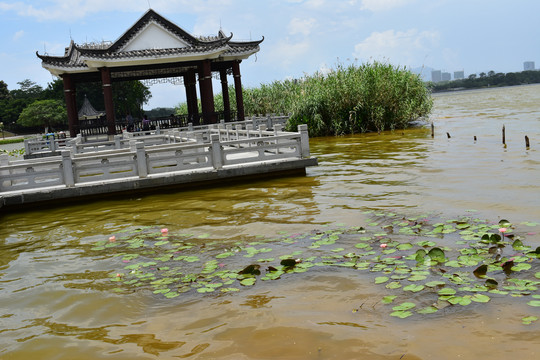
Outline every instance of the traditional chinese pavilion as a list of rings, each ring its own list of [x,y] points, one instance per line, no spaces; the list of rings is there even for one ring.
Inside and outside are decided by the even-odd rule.
[[[232,40],[232,34],[228,37],[220,30],[217,36],[203,37],[194,36],[150,9],[114,43],[107,43],[78,45],[71,41],[63,56],[36,55],[42,60],[42,66],[54,75],[63,79],[65,98],[69,122],[70,135],[75,136],[79,131],[79,120],[76,101],[76,84],[87,82],[102,82],[108,132],[111,136],[116,133],[114,107],[111,84],[116,81],[139,80],[166,78],[180,78],[185,87],[189,119],[206,123],[217,123],[217,114],[214,107],[212,80],[213,74],[219,74],[223,96],[225,121],[230,120],[231,113],[228,89],[227,75],[233,75],[237,109],[237,120],[244,120],[244,112],[240,70],[240,63],[260,50],[259,45],[263,40],[238,42]],[[198,114],[197,80],[202,108],[202,115]]]

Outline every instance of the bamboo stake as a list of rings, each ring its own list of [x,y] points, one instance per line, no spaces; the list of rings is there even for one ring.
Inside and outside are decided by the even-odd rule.
[[[503,125],[502,130],[502,144],[505,145],[506,145],[505,140],[505,125]]]
[[[525,135],[525,139],[526,149],[529,149],[530,147],[529,139],[527,135]]]

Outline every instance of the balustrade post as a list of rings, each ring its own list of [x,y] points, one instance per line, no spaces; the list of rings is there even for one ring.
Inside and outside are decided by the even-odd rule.
[[[28,139],[24,139],[24,142],[25,154],[29,155],[33,153],[31,151],[30,148],[30,141],[32,140]]]
[[[0,154],[0,167],[5,167],[9,166],[9,155],[7,154]],[[0,170],[0,176],[6,176],[10,174],[10,170],[8,169],[4,170]],[[7,186],[11,186],[11,181],[7,182],[4,180],[3,183],[7,185]],[[0,188],[4,187],[3,186],[1,182],[0,184]]]
[[[53,138],[49,140],[49,149],[51,152],[55,152],[56,150],[56,143],[53,135]]]
[[[193,130],[193,123],[189,122],[191,123],[188,123],[188,131],[192,132]]]
[[[156,127],[155,133],[156,135],[160,135],[161,134],[160,127],[158,124]]]
[[[266,125],[262,124],[260,124],[259,127],[259,137],[263,137],[263,133],[266,129]]]
[[[212,134],[211,138],[212,163],[215,170],[220,169],[224,166],[223,165],[222,150],[218,134]]]
[[[62,158],[62,167],[64,183],[67,187],[74,187],[75,183],[74,179],[75,179],[74,173],[73,170],[73,165],[71,155],[71,151],[69,150],[62,150],[61,154]]]
[[[277,124],[275,125],[274,126],[274,134],[277,136],[279,132],[283,131],[282,130],[282,126],[281,124]]]
[[[135,153],[137,164],[138,174],[140,178],[146,178],[148,174],[148,171],[146,155],[144,144],[143,142],[135,142]]]
[[[173,137],[174,143],[178,142],[182,142],[182,137],[181,139],[180,131],[178,130],[173,130]]]
[[[251,136],[251,132],[253,129],[253,124],[248,124],[246,126],[247,138],[248,140]]]
[[[120,135],[114,135],[115,150],[116,149],[121,149],[122,147],[121,140],[122,136]]]
[[[231,141],[230,134],[232,131],[233,126],[231,124],[227,124],[226,127],[226,137],[227,141]]]
[[[300,154],[302,158],[309,158],[310,156],[309,143],[309,139],[308,128],[307,124],[300,124],[302,125],[298,125],[298,130],[300,134],[300,148],[301,154]]]

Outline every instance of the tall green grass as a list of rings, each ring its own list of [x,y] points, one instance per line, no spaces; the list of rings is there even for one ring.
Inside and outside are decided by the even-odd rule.
[[[318,136],[337,135],[362,132],[391,130],[405,128],[422,117],[430,114],[433,104],[430,92],[418,75],[398,66],[377,62],[359,65],[352,64],[347,66],[339,64],[327,74],[317,73],[295,80],[274,81],[270,84],[263,84],[258,88],[243,88],[244,107],[246,116],[260,114],[279,113],[292,114],[286,129],[296,131],[298,124],[308,124],[310,136]],[[229,89],[231,108],[235,112],[236,104],[233,85]],[[223,101],[220,93],[215,99],[216,111],[223,110]]]
[[[339,65],[327,74],[316,74],[312,76],[307,76],[299,83],[301,96],[296,99],[291,110],[292,115],[287,127],[291,130],[296,129],[298,124],[307,123],[311,136],[337,135],[361,132],[390,130],[406,128],[421,117],[427,116],[431,111],[433,104],[430,93],[418,75],[412,73],[405,69],[388,64],[376,62],[371,64],[364,64],[360,66],[351,65],[347,66]]]

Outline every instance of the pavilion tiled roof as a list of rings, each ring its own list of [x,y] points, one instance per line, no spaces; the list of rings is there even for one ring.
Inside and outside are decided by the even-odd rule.
[[[42,66],[57,73],[79,71],[83,72],[92,70],[88,63],[94,61],[111,62],[120,61],[124,63],[134,59],[139,61],[172,58],[182,59],[196,56],[214,58],[220,57],[225,58],[246,57],[259,51],[259,44],[264,40],[240,42],[231,40],[233,35],[227,36],[220,30],[217,36],[201,37],[195,37],[157,13],[150,9],[129,29],[117,40],[111,44],[86,44],[78,45],[72,40],[70,44],[66,49],[64,56],[53,56],[36,54],[42,61]],[[125,50],[126,46],[152,22],[157,24],[187,46],[170,48],[158,48],[135,50]]]

